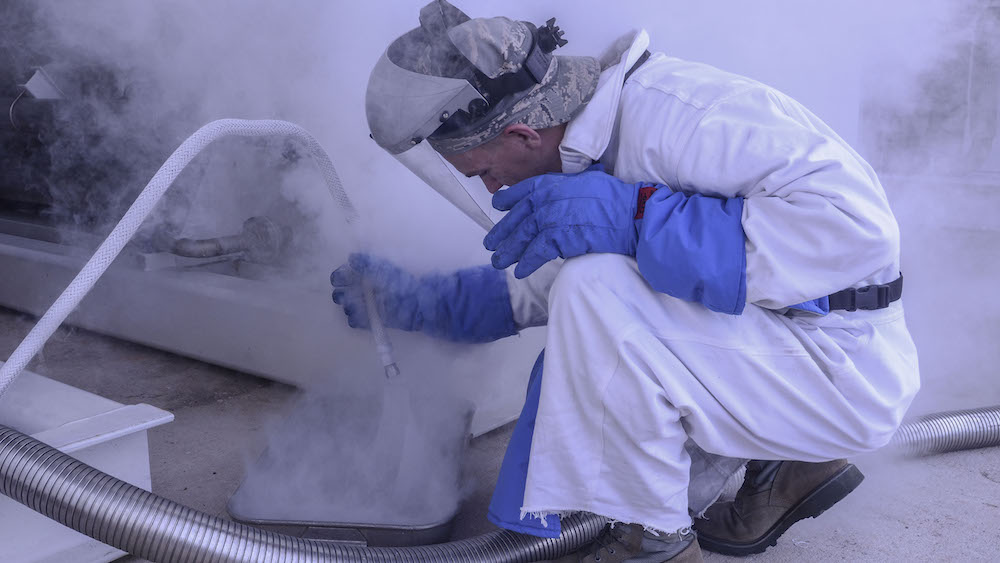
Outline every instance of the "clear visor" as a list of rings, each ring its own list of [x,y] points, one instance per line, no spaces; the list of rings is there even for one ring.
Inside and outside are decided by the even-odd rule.
[[[468,178],[459,172],[425,141],[404,152],[393,155],[403,164],[432,188],[488,232],[505,213],[492,208],[492,197],[485,185],[479,177]]]

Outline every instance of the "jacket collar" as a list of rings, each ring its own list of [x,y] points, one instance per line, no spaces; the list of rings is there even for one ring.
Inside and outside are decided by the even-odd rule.
[[[559,148],[563,173],[575,173],[583,171],[595,161],[599,160],[607,149],[614,133],[621,95],[626,73],[645,51],[649,44],[649,37],[645,30],[630,32],[619,38],[601,57],[603,70],[593,96],[580,113],[569,122],[564,136]]]

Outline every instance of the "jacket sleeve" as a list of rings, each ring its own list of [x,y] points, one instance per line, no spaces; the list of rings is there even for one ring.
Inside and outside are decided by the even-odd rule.
[[[699,113],[686,134],[686,140],[664,149],[676,152],[676,185],[671,188],[725,198],[743,197],[742,227],[745,238],[746,302],[774,309],[815,300],[865,281],[898,266],[899,242],[898,228],[879,181],[870,166],[818,118],[791,99],[770,88],[758,84],[731,95]]]
[[[505,274],[487,265],[460,270],[451,274],[426,276],[420,279],[421,289],[418,293],[417,301],[422,321],[420,329],[427,334],[452,341],[476,343],[489,342],[516,334],[518,330],[515,326],[510,295]]]
[[[638,236],[636,248],[636,259],[640,273],[654,289],[681,299],[702,304],[711,310],[729,314],[741,314],[746,303],[745,254],[744,236],[741,224],[743,198],[719,198],[673,191],[661,185],[645,203],[642,219],[636,219]]]
[[[521,279],[516,278],[513,273],[513,266],[504,270],[509,292],[514,324],[517,330],[533,327],[546,325],[548,318],[548,293],[563,263],[563,259],[557,259],[548,262],[530,275]]]

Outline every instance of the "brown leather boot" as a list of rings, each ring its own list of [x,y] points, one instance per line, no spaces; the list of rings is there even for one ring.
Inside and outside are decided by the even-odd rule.
[[[694,525],[701,545],[706,550],[724,554],[741,556],[763,552],[767,547],[775,545],[779,536],[798,520],[818,516],[843,498],[858,486],[865,477],[856,467],[845,460],[816,463],[793,461],[755,461],[748,462],[745,480],[734,501],[713,504],[705,513],[703,518],[697,518]]]
[[[655,535],[644,531],[642,526],[618,523],[613,527],[609,524],[593,542],[550,563],[659,563],[663,562],[678,563],[703,563],[703,557],[695,534],[689,530],[675,533]]]

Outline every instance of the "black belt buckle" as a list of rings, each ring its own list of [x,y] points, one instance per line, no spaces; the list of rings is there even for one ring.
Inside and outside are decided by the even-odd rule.
[[[886,308],[890,305],[889,292],[890,287],[887,283],[882,285],[875,285],[859,288],[851,292],[853,302],[850,307],[846,308],[847,311],[856,311],[857,309],[868,310],[874,310]]]

